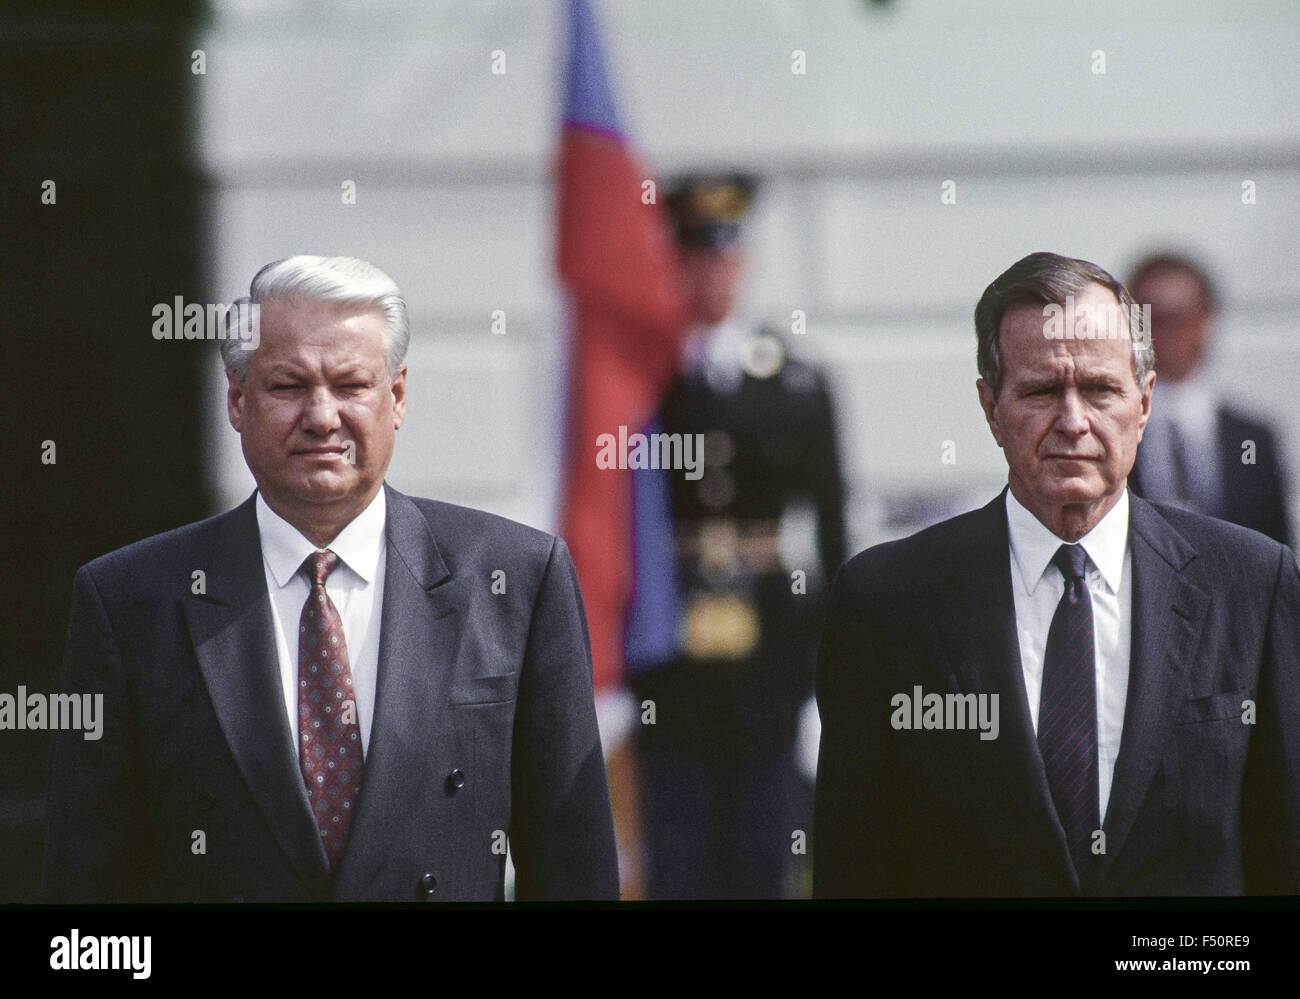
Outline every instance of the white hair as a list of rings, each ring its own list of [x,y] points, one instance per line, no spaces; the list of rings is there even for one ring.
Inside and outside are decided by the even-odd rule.
[[[250,303],[261,305],[271,300],[292,301],[335,302],[375,307],[383,314],[385,327],[384,348],[388,375],[391,380],[404,360],[409,342],[409,324],[407,308],[396,283],[384,272],[370,263],[356,258],[298,255],[264,265],[251,281],[249,295],[236,301],[227,312],[227,336],[219,342],[223,363],[241,385],[246,380],[249,351],[244,349],[238,336],[230,335],[230,324],[239,320],[240,309]]]

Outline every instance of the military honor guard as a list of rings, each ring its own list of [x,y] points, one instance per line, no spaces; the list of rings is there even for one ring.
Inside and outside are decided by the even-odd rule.
[[[642,724],[638,743],[647,891],[650,898],[781,898],[790,893],[789,874],[804,810],[794,751],[800,710],[810,695],[821,615],[818,582],[830,578],[844,557],[843,494],[831,397],[826,381],[816,369],[791,357],[786,340],[772,330],[740,321],[733,310],[746,262],[741,228],[756,189],[750,177],[691,175],[671,185],[666,198],[679,249],[681,275],[694,326],[687,339],[681,372],[666,393],[659,412],[658,429],[670,434],[704,435],[702,475],[666,474],[676,548],[677,655],[631,675],[630,684],[641,701],[654,701],[654,724]],[[816,526],[817,545],[796,557],[787,538],[799,511]]]

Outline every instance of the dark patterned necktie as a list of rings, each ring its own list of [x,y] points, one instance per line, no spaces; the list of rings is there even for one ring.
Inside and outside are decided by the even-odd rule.
[[[1076,872],[1082,882],[1091,860],[1092,833],[1099,828],[1099,789],[1093,617],[1091,600],[1084,576],[1087,555],[1080,545],[1062,545],[1051,560],[1064,576],[1065,588],[1051,623],[1045,653],[1037,738],[1055,808],[1065,832]]]
[[[313,552],[303,563],[312,587],[300,617],[298,665],[298,694],[301,768],[308,790],[313,813],[332,871],[338,870],[361,785],[362,755],[351,669],[340,616],[325,589],[325,579],[341,560],[329,550]]]

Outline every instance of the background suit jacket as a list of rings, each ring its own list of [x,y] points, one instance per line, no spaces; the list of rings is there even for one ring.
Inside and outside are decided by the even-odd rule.
[[[59,732],[53,752],[44,876],[51,901],[353,901],[494,900],[503,897],[504,833],[508,833],[519,898],[618,898],[618,882],[611,813],[594,710],[589,640],[576,575],[564,541],[488,513],[403,495],[387,486],[387,555],[375,708],[359,803],[344,858],[332,880],[311,812],[284,703],[253,498],[226,514],[139,542],[89,563],[77,573],[64,672],[65,691],[104,693],[103,739],[86,742],[80,732]],[[207,592],[195,594],[194,571],[204,570]],[[494,571],[504,570],[505,593],[493,593]]]
[[[1220,507],[1216,510],[1203,512],[1260,532],[1284,544],[1290,544],[1290,530],[1286,498],[1287,488],[1274,433],[1268,425],[1221,404],[1217,409],[1215,432],[1220,481],[1217,485]],[[1129,477],[1130,491],[1143,496],[1144,452],[1139,445],[1134,467]],[[1253,441],[1255,445],[1255,464],[1242,463],[1244,441]]]
[[[1119,753],[1104,823],[1106,849],[1082,884],[1077,884],[1032,728],[1019,653],[1004,498],[905,539],[869,549],[845,564],[837,577],[819,665],[818,700],[823,726],[814,829],[814,892],[821,897],[864,897],[1291,894],[1300,891],[1300,576],[1290,550],[1250,530],[1131,497],[1130,526],[1133,580],[1130,677]],[[894,731],[890,697],[920,685],[925,692],[998,693],[1001,731],[995,740],[980,741],[978,731]],[[1257,705],[1254,725],[1242,723],[1245,700]]]

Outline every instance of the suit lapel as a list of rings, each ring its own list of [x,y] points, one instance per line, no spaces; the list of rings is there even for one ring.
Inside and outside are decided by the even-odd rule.
[[[1186,580],[1181,572],[1195,556],[1195,550],[1151,505],[1139,497],[1130,496],[1130,540],[1133,571],[1129,681],[1119,755],[1117,759],[1104,826],[1107,838],[1106,851],[1094,869],[1093,883],[1100,883],[1120,852],[1153,777],[1164,746],[1168,740],[1179,698],[1184,696],[1184,678],[1196,652],[1209,603],[1208,594]]]
[[[354,897],[376,882],[390,844],[393,818],[410,810],[422,798],[429,776],[417,763],[437,755],[432,746],[448,732],[448,698],[465,618],[465,581],[450,575],[425,517],[409,498],[386,485],[386,555],[376,697],[371,734],[363,774],[361,796],[335,890],[336,897]],[[431,828],[430,835],[436,841],[439,831]]]
[[[276,839],[304,884],[320,898],[328,891],[328,862],[318,836],[299,766],[297,750],[285,715],[283,693],[253,497],[222,519],[206,571],[207,593],[182,602],[194,651],[221,729],[242,775]]]
[[[963,693],[996,693],[999,699],[1000,735],[988,745],[999,757],[984,772],[998,774],[1000,792],[1007,816],[1022,815],[1023,821],[1008,820],[1008,828],[1018,828],[1018,835],[1038,838],[1027,855],[1048,855],[1057,859],[1062,877],[1074,879],[1066,837],[1055,811],[1032,724],[1023,674],[1012,585],[1004,489],[1004,493],[976,513],[968,534],[969,542],[943,570],[952,591],[944,611],[953,613],[955,627],[942,629],[949,659],[955,666],[957,681]]]

